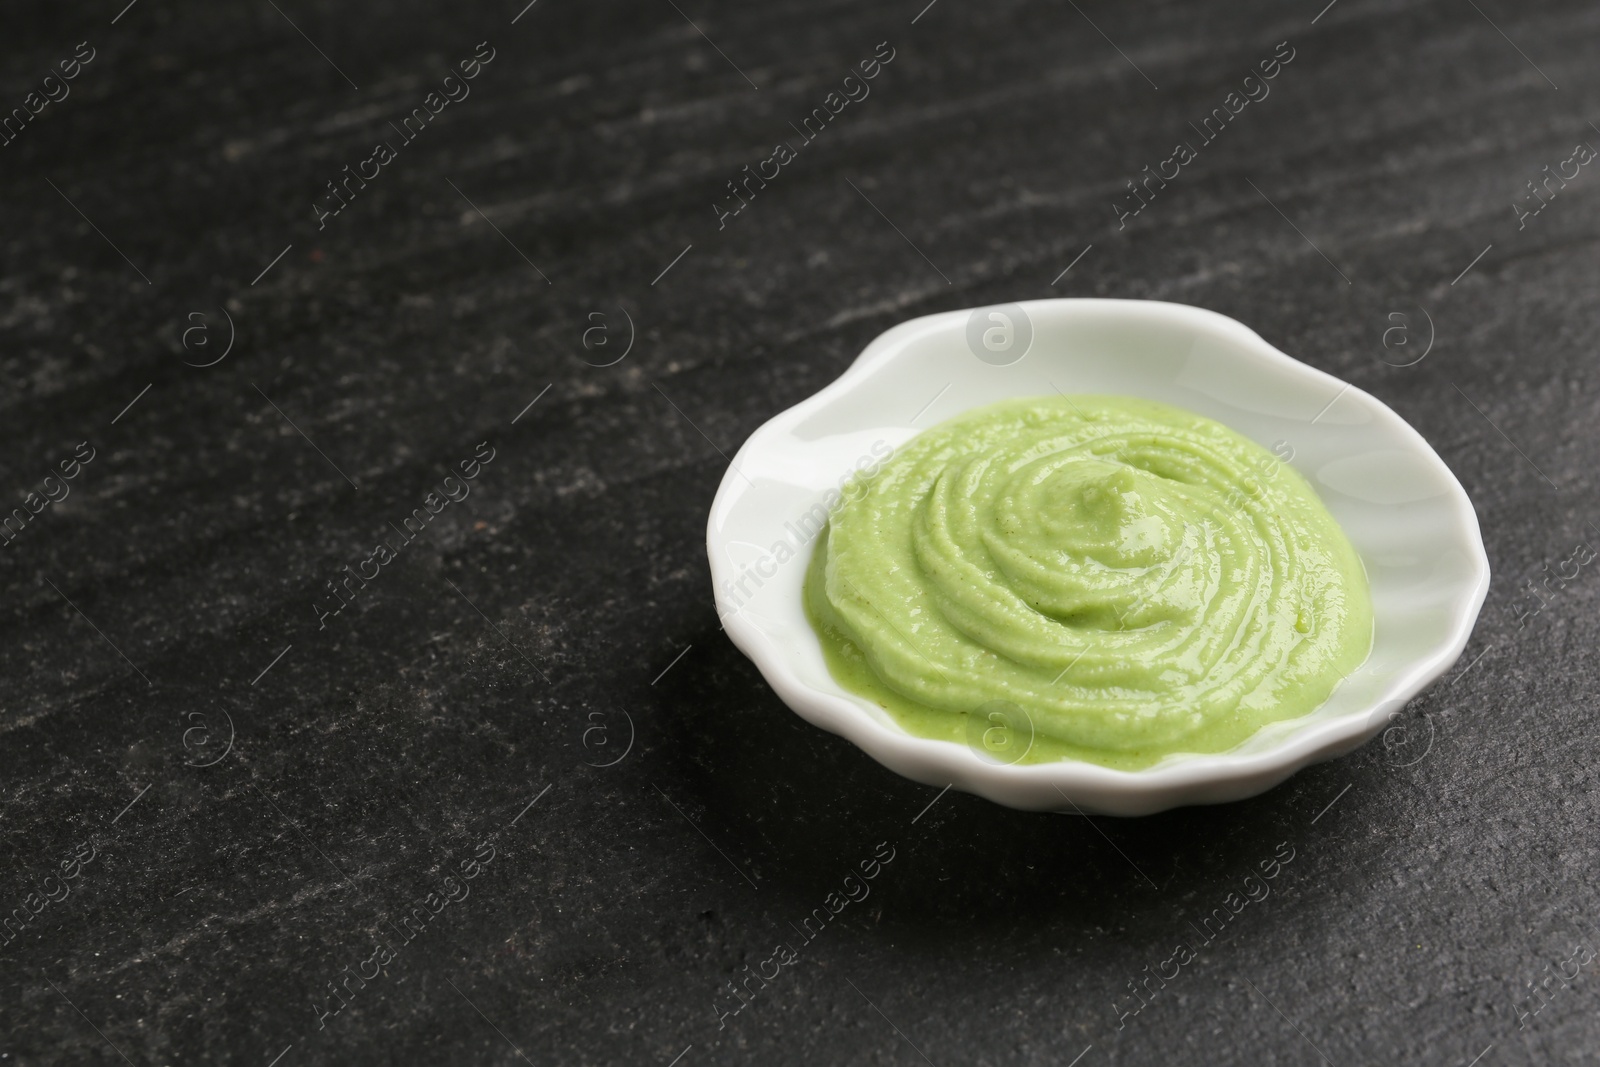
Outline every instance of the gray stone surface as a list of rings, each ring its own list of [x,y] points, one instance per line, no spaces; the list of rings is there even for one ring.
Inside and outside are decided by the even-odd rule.
[[[1583,3],[970,4],[563,3],[197,3],[11,4],[0,32],[0,113],[63,90],[0,149],[0,471],[9,508],[87,440],[95,458],[0,551],[0,905],[27,920],[0,947],[0,1062],[180,1064],[1019,1063],[1489,1064],[1583,1062],[1597,1048],[1593,722],[1596,579],[1587,569],[1533,614],[1525,587],[1595,532],[1595,168],[1518,225],[1530,182],[1599,138],[1592,52],[1600,11]],[[1451,464],[1477,503],[1496,579],[1466,659],[1383,739],[1249,802],[1128,821],[1028,815],[905,782],[788,712],[717,629],[701,536],[725,459],[760,422],[827,384],[877,332],[913,314],[1055,294],[1158,298],[1215,308],[1394,405]],[[883,41],[893,61],[736,216],[717,221],[727,182],[764,158]],[[324,583],[365,558],[483,441],[495,458],[335,616]],[[1157,969],[1266,862],[1277,876],[1137,1012],[1130,984]],[[1207,145],[1195,126],[1286,40],[1293,60]],[[894,859],[813,941],[796,929],[882,841]],[[396,128],[482,41],[493,60],[409,141]],[[1118,197],[1181,140],[1198,156],[1119,230]],[[325,186],[384,142],[394,154],[335,216]],[[787,942],[797,956],[737,1015],[730,991]],[[65,87],[42,80],[84,40],[94,56]],[[1535,1016],[1527,987],[1556,973]]]

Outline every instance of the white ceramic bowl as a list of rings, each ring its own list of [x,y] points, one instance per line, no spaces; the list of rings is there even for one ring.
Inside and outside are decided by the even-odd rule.
[[[965,790],[1015,808],[1138,815],[1181,805],[1224,802],[1259,794],[1308,764],[1345,754],[1380,732],[1409,699],[1445,672],[1462,653],[1488,589],[1489,569],[1474,509],[1461,485],[1421,436],[1377,398],[1283,354],[1241,323],[1213,312],[1166,302],[1058,299],[937,314],[902,323],[874,339],[840,378],[815,396],[771,419],[746,441],[723,478],[708,520],[707,543],[718,611],[726,631],[787,705],[814,724],[848,738],[882,764],[915,781]],[[1358,550],[1369,577],[1376,620],[1371,656],[1312,714],[1270,725],[1233,750],[1215,754],[1176,754],[1143,771],[1121,771],[1076,761],[1008,766],[963,745],[908,735],[882,709],[835,683],[802,608],[802,581],[815,541],[817,505],[855,469],[948,417],[1000,399],[1061,392],[1133,395],[1169,403],[1206,415],[1283,454],[1309,480]]]

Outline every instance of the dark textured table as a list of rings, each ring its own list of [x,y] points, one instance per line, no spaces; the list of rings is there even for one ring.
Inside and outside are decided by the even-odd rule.
[[[0,1064],[534,1064],[1506,1064],[1592,1061],[1600,1044],[1595,880],[1595,575],[1546,580],[1597,544],[1595,390],[1597,8],[1571,0],[1114,5],[910,0],[898,5],[650,3],[33,2],[0,14],[4,492],[0,824]],[[1476,501],[1496,579],[1466,656],[1378,741],[1251,801],[1130,820],[1025,814],[907,782],[788,712],[718,629],[702,531],[727,456],[765,419],[826,385],[878,331],[924,312],[1056,295],[1146,297],[1213,308],[1390,403],[1438,449]]]

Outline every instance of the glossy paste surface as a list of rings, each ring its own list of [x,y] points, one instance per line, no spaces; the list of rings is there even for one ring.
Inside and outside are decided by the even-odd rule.
[[[1280,457],[1213,420],[1167,405],[1128,397],[1058,396],[1009,400],[965,413],[910,440],[873,474],[850,483],[812,557],[804,588],[807,614],[820,635],[829,669],[842,685],[882,706],[910,734],[971,744],[1004,763],[1072,758],[1133,770],[1179,752],[1217,752],[1233,747],[1272,721],[1305,715],[1318,707],[1371,650],[1373,612],[1361,559],[1308,483]]]

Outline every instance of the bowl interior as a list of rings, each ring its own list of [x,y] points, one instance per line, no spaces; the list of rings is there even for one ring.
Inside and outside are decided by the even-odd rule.
[[[1374,734],[1403,701],[1446,669],[1460,653],[1487,588],[1487,566],[1474,512],[1461,486],[1424,440],[1391,410],[1368,394],[1283,355],[1246,327],[1222,316],[1189,307],[1140,301],[1058,300],[1017,304],[1031,323],[1033,340],[1024,357],[1003,367],[979,360],[967,343],[969,312],[951,312],[903,323],[873,341],[839,382],[758,429],[735,458],[711,515],[709,540],[720,615],[740,614],[770,655],[761,667],[787,701],[794,685],[840,699],[890,733],[906,736],[881,708],[841,688],[832,678],[802,608],[801,584],[825,511],[821,503],[849,474],[936,423],[976,406],[1015,396],[1088,393],[1133,395],[1165,402],[1211,417],[1279,453],[1310,482],[1360,553],[1369,577],[1375,615],[1374,647],[1367,661],[1312,715],[1271,725],[1234,750],[1214,756],[1177,755],[1134,775],[1151,775],[1187,760],[1225,761],[1270,751],[1291,735],[1333,730],[1348,737],[1346,749]],[[830,729],[838,723],[807,715]]]

